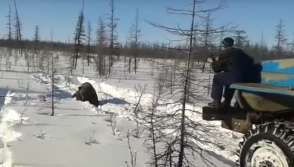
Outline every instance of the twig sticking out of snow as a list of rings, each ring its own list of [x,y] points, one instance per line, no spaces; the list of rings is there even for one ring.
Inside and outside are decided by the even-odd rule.
[[[135,86],[136,92],[138,92],[139,93],[138,100],[133,111],[133,112],[135,115],[134,119],[136,124],[136,129],[133,130],[134,134],[133,136],[137,138],[141,138],[140,137],[143,133],[144,128],[141,128],[141,125],[139,121],[139,113],[142,113],[142,109],[141,102],[142,97],[145,92],[145,90],[147,86],[147,84],[145,84],[144,87],[139,86]]]
[[[136,128],[132,131],[134,132],[133,137],[140,138],[142,134],[143,134],[145,129],[143,128],[145,127],[142,127],[140,122],[139,122],[138,118],[135,118],[134,120],[136,124]]]
[[[135,107],[133,113],[134,111],[134,113],[137,118],[139,112],[141,111],[141,101],[142,97],[145,92],[147,85],[146,83],[143,88],[142,86],[141,88],[140,84],[139,86],[135,86],[136,93],[137,92],[139,92],[138,100]]]
[[[112,134],[115,135],[116,135],[117,130],[116,125],[116,118],[115,113],[113,113],[109,112],[109,118],[108,118],[104,120],[108,122],[111,124],[107,126],[110,126],[112,130]]]
[[[92,133],[94,134],[90,137],[89,141],[86,141],[85,144],[89,145],[96,144],[100,144],[100,142],[95,139],[95,132]]]
[[[24,119],[23,119],[25,111],[28,109],[26,107],[21,113],[21,117],[20,121],[21,119],[20,123],[22,124]]]
[[[45,134],[47,134],[43,132],[41,128],[41,130],[40,133],[37,135],[33,135],[40,139],[45,139]]]
[[[116,135],[116,119],[114,113],[111,113],[110,116],[110,127],[111,125],[113,135]]]
[[[17,80],[18,86],[19,88],[23,88],[23,79],[19,79]]]
[[[127,138],[129,151],[131,158],[131,166],[128,164],[128,161],[125,161],[126,165],[127,165],[127,167],[136,167],[137,159],[137,152],[134,151],[131,146],[130,141],[130,133],[131,132],[127,131]]]
[[[25,109],[21,112],[21,116],[20,123],[23,123],[25,113],[27,109],[27,105],[28,106],[30,102],[29,93],[30,87],[30,83],[31,82],[27,81],[26,86],[26,100],[24,104]]]

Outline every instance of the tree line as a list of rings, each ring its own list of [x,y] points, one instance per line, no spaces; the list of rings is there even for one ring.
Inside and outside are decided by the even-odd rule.
[[[7,32],[4,37],[0,41],[0,46],[10,48],[37,50],[45,50],[64,51],[74,53],[75,61],[77,60],[79,53],[86,54],[96,54],[100,55],[104,54],[109,56],[110,65],[112,66],[114,61],[114,56],[118,57],[123,56],[130,56],[136,59],[137,57],[158,58],[182,58],[178,54],[173,52],[173,50],[178,50],[186,47],[186,44],[171,45],[168,43],[156,42],[148,43],[140,41],[141,32],[139,10],[137,8],[134,12],[134,22],[130,27],[128,39],[125,43],[119,43],[117,30],[118,18],[116,17],[114,0],[110,0],[110,10],[109,17],[105,18],[100,17],[98,20],[98,24],[96,30],[96,34],[93,34],[92,23],[89,21],[85,26],[84,5],[84,0],[82,5],[82,9],[78,17],[74,39],[63,42],[41,40],[39,32],[40,28],[36,24],[35,31],[35,36],[32,40],[24,39],[23,35],[21,31],[22,27],[21,21],[17,9],[16,3],[14,0],[14,14],[10,6],[8,7],[7,24]],[[281,18],[276,28],[276,36],[275,34],[276,45],[271,48],[266,47],[263,39],[263,35],[261,33],[261,42],[255,43],[251,43],[247,35],[245,30],[240,30],[235,26],[227,27],[228,25],[215,28],[213,25],[213,18],[211,18],[211,12],[208,12],[201,24],[195,24],[195,32],[193,35],[193,44],[198,53],[193,53],[193,59],[198,59],[202,60],[207,56],[204,52],[208,50],[212,52],[220,49],[220,42],[223,37],[228,36],[233,36],[236,42],[236,46],[242,48],[258,60],[272,59],[292,56],[294,49],[294,42],[290,43],[285,34],[285,26]]]

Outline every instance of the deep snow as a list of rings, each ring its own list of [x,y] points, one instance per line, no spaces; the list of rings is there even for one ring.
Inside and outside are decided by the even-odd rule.
[[[69,77],[66,72],[60,70],[61,75],[56,75],[55,110],[55,116],[49,116],[51,111],[50,106],[51,95],[50,90],[51,79],[48,74],[40,73],[25,74],[26,66],[19,66],[12,67],[16,72],[2,72],[1,77],[0,89],[2,97],[6,95],[11,97],[2,98],[0,102],[3,106],[1,112],[1,117],[0,132],[3,148],[0,155],[0,159],[3,163],[3,167],[18,166],[43,166],[90,167],[105,166],[109,167],[126,166],[124,161],[130,161],[130,156],[125,132],[134,130],[136,128],[132,111],[137,101],[139,94],[134,89],[134,85],[142,84],[148,84],[148,88],[141,100],[141,105],[146,107],[151,104],[152,94],[152,86],[155,76],[149,76],[148,65],[142,63],[142,74],[123,76],[118,63],[113,78],[107,80],[98,78],[92,70],[85,66],[83,75],[80,68],[73,76]],[[191,119],[198,122],[199,126],[197,132],[199,138],[215,143],[215,145],[209,145],[206,143],[196,143],[208,151],[204,155],[208,157],[214,162],[216,166],[233,166],[236,158],[234,155],[240,135],[221,128],[219,121],[208,122],[201,120],[201,102],[198,106],[188,105],[189,108],[199,112],[197,113],[187,113]],[[84,82],[91,82],[98,93],[99,99],[105,102],[97,114],[95,109],[87,103],[82,102],[78,102],[70,98],[71,94],[76,91],[78,86]],[[146,152],[144,145],[144,135],[139,138],[131,137],[131,144],[133,149],[138,152],[137,161],[137,167],[145,166],[145,162],[149,160],[149,156]],[[110,120],[116,120],[115,136],[110,125]],[[198,156],[197,164],[200,166],[206,166]],[[170,112],[172,106],[168,106],[161,112]],[[95,143],[89,144],[90,140],[98,141]],[[26,89],[28,83],[30,89]],[[113,117],[111,113],[116,113]],[[20,60],[19,64],[24,63]],[[65,67],[59,67],[65,69]]]

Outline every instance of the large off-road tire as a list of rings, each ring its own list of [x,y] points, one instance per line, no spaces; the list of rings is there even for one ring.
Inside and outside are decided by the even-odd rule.
[[[243,136],[243,141],[239,143],[240,150],[236,154],[240,157],[236,164],[240,167],[294,167],[294,138],[293,127],[291,127],[285,123],[278,122],[274,123],[266,123],[261,125],[257,125],[256,128],[249,130],[247,134]]]

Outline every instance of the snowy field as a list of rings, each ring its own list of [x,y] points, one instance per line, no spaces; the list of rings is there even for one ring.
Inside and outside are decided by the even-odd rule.
[[[12,62],[10,68],[5,67],[7,60],[1,58],[0,85],[1,122],[0,127],[1,144],[0,161],[3,167],[80,167],[120,167],[127,166],[125,162],[131,163],[129,144],[137,154],[137,167],[147,166],[146,162],[150,160],[150,156],[146,150],[144,143],[146,135],[143,131],[140,137],[128,136],[127,132],[133,133],[138,127],[138,122],[133,111],[141,94],[135,88],[147,84],[146,89],[140,100],[140,105],[146,109],[151,105],[155,81],[160,71],[147,60],[140,60],[137,74],[124,73],[123,62],[116,63],[113,68],[112,74],[108,79],[99,78],[92,66],[82,68],[80,61],[77,69],[72,76],[69,75],[68,62],[60,54],[55,77],[55,92],[54,96],[55,106],[55,116],[48,116],[51,112],[51,80],[49,75],[44,72],[31,69],[31,73],[26,73],[27,68],[25,60],[20,59],[15,65],[13,58],[8,61]],[[203,155],[217,166],[234,166],[236,158],[235,153],[241,135],[221,128],[219,121],[206,122],[202,120],[201,108],[207,101],[203,100],[195,104],[188,104],[186,108],[196,111],[187,113],[190,119],[198,123],[195,133],[200,140],[196,144],[205,150],[200,155],[196,155],[195,163],[200,167],[208,166],[202,160]],[[90,82],[96,90],[100,101],[105,104],[97,111],[86,102],[80,102],[70,98],[82,82]],[[207,100],[207,87],[210,83],[206,82],[198,90],[200,96]],[[196,73],[202,82],[207,81],[214,75],[207,72],[201,73]],[[160,108],[162,113],[168,113],[175,109],[168,106]],[[177,101],[176,96],[168,101]],[[143,118],[145,113],[140,113]]]

